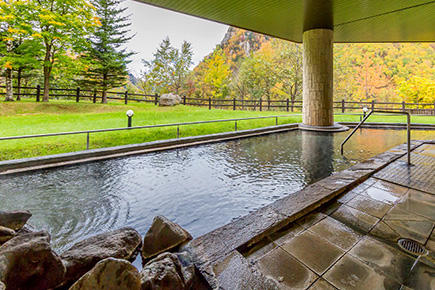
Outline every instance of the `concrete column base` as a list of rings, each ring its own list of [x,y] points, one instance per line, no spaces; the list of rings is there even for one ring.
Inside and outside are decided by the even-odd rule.
[[[303,124],[299,124],[299,127],[297,127],[301,130],[307,131],[326,132],[341,132],[349,130],[349,127],[336,123],[335,123],[331,126],[315,126]]]

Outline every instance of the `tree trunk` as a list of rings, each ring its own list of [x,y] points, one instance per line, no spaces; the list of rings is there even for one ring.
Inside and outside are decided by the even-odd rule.
[[[6,71],[6,96],[5,101],[14,101],[13,96],[12,79],[12,70],[11,68],[7,68]]]
[[[49,79],[50,75],[50,71],[48,67],[44,67],[44,80],[43,97],[42,102],[49,102],[49,90],[50,84]]]
[[[6,74],[6,96],[5,101],[14,101],[13,97],[12,78],[12,67],[11,65],[7,63]],[[6,48],[7,52],[11,52],[13,48],[13,44],[12,41],[8,40],[6,43]]]
[[[105,104],[107,103],[107,93],[106,89],[103,89],[102,92],[102,103]]]
[[[107,78],[107,74],[103,74],[102,95],[102,103],[105,104],[107,103],[107,89],[106,84]]]
[[[17,101],[20,101],[21,99],[21,87],[22,71],[22,67],[20,67],[17,72]]]
[[[52,67],[54,60],[54,56],[52,60],[51,58],[51,54],[52,46],[46,44],[44,62],[43,72],[44,80],[43,97],[42,101],[45,102],[49,102],[49,94],[50,82],[50,78]]]

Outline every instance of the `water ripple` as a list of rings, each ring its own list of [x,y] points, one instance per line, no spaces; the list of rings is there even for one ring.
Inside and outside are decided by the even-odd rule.
[[[339,155],[339,145],[348,133],[324,134],[296,131],[259,137],[129,157],[5,177],[0,177],[0,210],[29,209],[33,214],[30,223],[38,228],[48,230],[52,235],[54,247],[60,251],[70,246],[76,241],[97,233],[127,225],[136,228],[141,234],[145,234],[155,215],[162,214],[183,226],[195,236],[201,235],[280,198],[297,191],[309,184],[404,142],[406,137],[404,131],[364,129],[361,133],[355,134],[347,145],[345,159]],[[434,133],[430,131],[413,131],[413,139],[435,139]]]

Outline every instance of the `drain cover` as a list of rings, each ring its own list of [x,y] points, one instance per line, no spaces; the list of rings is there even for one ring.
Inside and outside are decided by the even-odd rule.
[[[410,253],[417,255],[425,255],[429,252],[425,249],[426,248],[417,242],[410,239],[402,238],[404,239],[399,239],[398,242],[399,246],[404,250]]]

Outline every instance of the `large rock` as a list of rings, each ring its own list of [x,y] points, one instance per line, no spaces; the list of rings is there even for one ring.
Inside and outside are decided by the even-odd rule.
[[[171,221],[163,216],[159,215],[154,218],[152,225],[145,235],[141,253],[144,260],[154,257],[163,252],[171,250],[185,242],[191,240],[192,236],[188,232],[182,228],[177,224]]]
[[[0,251],[12,249],[23,244],[32,243],[46,243],[50,244],[51,240],[51,238],[48,232],[46,231],[41,231],[37,232],[34,232],[23,234],[18,235],[11,239],[0,247]]]
[[[87,290],[91,289],[106,290],[141,290],[141,279],[138,270],[130,262],[123,260],[111,258],[107,258],[97,263],[94,268],[81,277],[69,290]]]
[[[135,259],[141,244],[141,236],[137,231],[129,227],[125,227],[123,228],[97,235],[81,241],[72,246],[72,247],[60,255],[63,262],[66,267],[67,271],[64,284],[70,284],[74,282],[91,269],[100,261],[110,257],[119,259],[130,260]]]
[[[164,94],[160,96],[159,102],[159,106],[173,106],[178,105],[182,102],[182,98],[178,95],[170,93],[168,94]]]
[[[16,232],[15,231],[11,229],[6,227],[0,226],[0,245],[4,243],[13,238],[16,234]]]
[[[29,225],[26,225],[24,226],[15,233],[18,235],[20,235],[34,232],[36,231],[35,228]]]
[[[166,252],[161,254],[154,259],[148,262],[140,273],[141,277],[142,290],[158,290],[162,289],[169,290],[178,290],[191,289],[194,275],[195,275],[194,268],[188,267],[183,268],[176,254]]]
[[[3,226],[12,229],[16,231],[22,228],[26,223],[28,219],[32,216],[30,212],[28,211],[12,211],[8,212],[4,211],[0,211],[0,226]]]
[[[50,246],[48,233],[43,232],[24,234],[16,237],[10,240],[0,247],[0,279],[5,285],[7,290],[15,290],[28,289],[39,290],[52,288],[60,284],[64,279],[66,270],[60,259]]]

